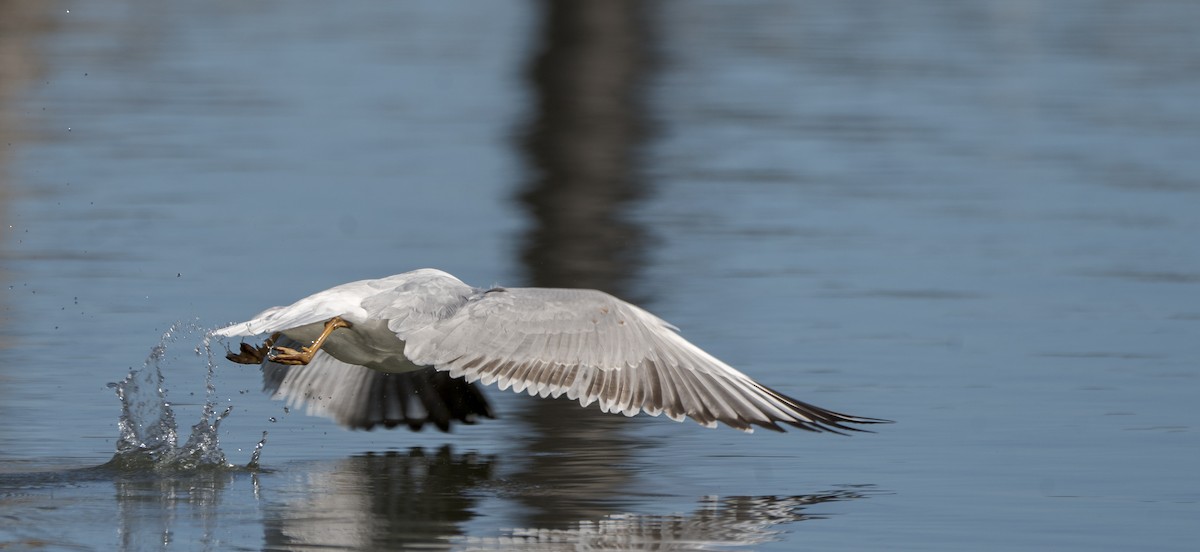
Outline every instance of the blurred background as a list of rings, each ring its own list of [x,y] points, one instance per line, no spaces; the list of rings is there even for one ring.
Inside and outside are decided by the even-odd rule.
[[[0,0],[0,548],[125,549],[692,549],[1188,549],[1198,534],[1200,424],[1200,215],[1200,5],[1190,1],[750,2],[683,1],[311,2],[166,3],[143,0]],[[745,434],[644,417],[631,419],[491,389],[500,419],[446,433],[350,432],[267,399],[256,370],[218,361],[207,395],[203,331],[335,285],[423,267],[446,269],[470,284],[599,288],[640,304],[683,329],[684,336],[770,387],[836,411],[898,420],[873,435]],[[166,345],[162,385],[185,435],[209,396],[232,411],[219,430],[228,461],[244,465],[264,430],[263,470],[172,474],[94,472],[113,455],[121,404],[106,385],[141,367],[158,344]]]

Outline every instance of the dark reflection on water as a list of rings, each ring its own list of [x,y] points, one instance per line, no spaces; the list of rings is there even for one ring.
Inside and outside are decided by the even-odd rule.
[[[524,240],[521,256],[529,285],[544,287],[584,287],[604,290],[627,299],[643,255],[644,232],[623,214],[645,192],[646,182],[639,176],[638,153],[647,133],[641,95],[649,64],[649,36],[645,3],[625,0],[611,2],[573,3],[549,1],[540,3],[539,43],[532,49],[527,81],[535,105],[519,144],[531,169],[529,180],[518,193],[533,223]],[[534,527],[554,527],[607,514],[620,505],[633,477],[627,462],[636,449],[621,427],[629,421],[563,399],[528,401],[519,416],[528,429],[521,446],[528,454],[514,479],[542,490],[517,496],[528,507],[522,523]]]
[[[265,550],[333,549],[370,550],[453,547],[554,550],[565,549],[710,549],[715,546],[741,546],[781,540],[784,524],[823,517],[807,513],[806,508],[819,503],[862,498],[877,491],[870,488],[848,488],[797,496],[751,496],[701,497],[692,512],[684,514],[639,514],[617,509],[595,517],[570,510],[557,511],[551,525],[531,524],[501,531],[495,538],[466,530],[466,525],[483,513],[483,501],[493,501],[488,510],[513,499],[528,507],[546,500],[558,503],[547,491],[548,482],[533,484],[505,477],[499,459],[468,453],[455,453],[448,446],[431,453],[418,448],[403,452],[357,456],[295,472],[303,476],[289,484],[271,486],[271,504],[265,507]],[[539,506],[546,517],[549,504]]]
[[[648,126],[643,104],[644,82],[651,67],[647,6],[644,2],[624,1],[596,3],[541,2],[539,42],[528,70],[528,83],[535,108],[519,143],[532,173],[519,195],[533,222],[520,255],[531,285],[586,287],[625,293],[642,261],[645,232],[623,213],[647,193],[648,182],[639,175],[639,151],[647,137]]]
[[[633,549],[699,550],[783,541],[789,523],[826,517],[806,510],[816,504],[869,497],[880,492],[871,487],[844,487],[805,495],[700,497],[688,513],[644,513],[629,509],[610,509],[601,516],[561,510],[551,525],[523,524],[507,529],[471,530],[470,524],[515,500],[526,508],[546,498],[547,486],[505,478],[499,459],[471,452],[457,453],[447,446],[434,450],[419,449],[353,456],[339,460],[292,464],[279,471],[213,467],[189,470],[154,469],[148,464],[114,462],[96,468],[0,474],[0,549],[133,550],[225,550],[229,548],[275,550],[513,549],[520,550]],[[87,530],[62,531],[62,510],[71,510],[73,523],[95,529],[86,541]],[[261,546],[253,544],[261,536]]]
[[[615,514],[596,520],[578,521],[563,529],[515,528],[501,538],[473,538],[466,541],[481,549],[546,550],[709,550],[758,545],[782,540],[785,533],[778,525],[825,517],[806,513],[805,508],[821,503],[862,498],[867,490],[837,490],[811,495],[787,496],[755,496],[703,497],[693,512],[687,514],[653,515]]]
[[[302,480],[294,482],[294,488],[277,489],[277,493],[286,494],[285,499],[266,507],[265,550],[283,550],[325,547],[360,550],[383,550],[444,542],[447,537],[463,534],[462,524],[476,516],[477,493],[495,474],[494,458],[470,453],[455,455],[448,446],[430,453],[416,447],[405,453],[394,452],[356,456],[301,472]]]

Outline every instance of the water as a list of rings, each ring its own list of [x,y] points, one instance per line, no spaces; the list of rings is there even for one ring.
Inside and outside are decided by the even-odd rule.
[[[220,414],[216,412],[217,389],[213,381],[216,365],[207,330],[189,324],[177,325],[166,332],[140,369],[131,370],[122,381],[107,385],[114,390],[121,404],[115,455],[108,465],[121,468],[186,471],[202,468],[228,469],[234,466],[228,462],[220,445],[220,424],[234,409],[228,405]],[[207,371],[205,382],[205,398],[198,421],[192,426],[186,441],[181,445],[178,441],[178,430],[174,409],[167,398],[163,373],[164,363],[168,358],[169,347],[188,336],[200,342],[193,350],[195,356],[203,358]],[[246,467],[257,468],[267,434],[264,430],[262,440],[255,446]]]
[[[53,1],[0,3],[0,500],[0,546],[65,550],[525,549],[632,548],[689,549],[1187,549],[1196,538],[1200,298],[1200,184],[1196,8],[1189,2],[802,3],[610,2],[572,9],[548,3],[358,3],[330,11],[322,4],[286,2],[197,6]],[[596,286],[647,306],[706,349],[781,391],[835,410],[898,420],[873,435],[744,434],[648,418],[611,417],[563,403],[492,391],[500,419],[445,433],[348,432],[263,397],[258,371],[222,361],[224,343],[204,344],[201,331],[342,282],[428,266],[446,269],[472,284]],[[111,462],[118,450],[155,441],[195,462]],[[107,385],[133,373],[146,410],[130,414]],[[134,439],[122,419],[150,423]]]

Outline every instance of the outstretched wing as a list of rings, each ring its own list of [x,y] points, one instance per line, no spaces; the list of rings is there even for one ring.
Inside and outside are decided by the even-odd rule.
[[[474,424],[480,417],[493,418],[493,413],[488,402],[477,385],[431,368],[403,373],[386,373],[340,361],[320,350],[308,365],[284,365],[265,360],[262,365],[264,389],[273,399],[284,400],[290,408],[304,407],[308,414],[327,417],[348,428],[369,430],[379,425],[389,428],[404,425],[415,431],[422,429],[426,423],[431,423],[443,431],[449,431],[452,422]],[[282,336],[277,345],[298,349],[301,344]]]
[[[416,328],[390,326],[406,344],[405,355],[416,364],[434,366],[450,375],[544,397],[566,396],[586,406],[596,401],[602,410],[633,416],[642,411],[656,416],[662,413],[677,421],[685,416],[713,428],[718,421],[747,432],[758,426],[782,432],[779,422],[810,431],[856,430],[845,423],[866,424],[887,421],[837,413],[793,399],[756,382],[680,337],[672,326],[644,310],[599,291],[528,288],[498,288],[472,296],[452,314],[435,323]]]
[[[361,304],[364,298],[378,292],[376,283],[380,280],[365,280],[341,285],[306,297],[291,305],[271,307],[258,314],[250,320],[215,330],[211,334],[222,337],[249,336],[279,332],[313,324],[321,323],[335,316],[344,316],[362,315],[363,311]]]
[[[335,316],[354,321],[371,320],[387,320],[394,326],[421,326],[431,323],[461,305],[474,290],[451,275],[436,269],[421,269],[384,278],[355,281],[315,293],[290,305],[269,308],[248,321],[215,330],[212,334],[219,337],[250,336],[285,331],[323,322]]]

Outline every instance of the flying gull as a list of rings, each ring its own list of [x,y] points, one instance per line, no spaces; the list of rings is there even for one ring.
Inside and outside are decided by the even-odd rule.
[[[709,428],[719,422],[748,433],[756,426],[783,432],[782,424],[814,432],[862,431],[846,424],[885,424],[888,420],[842,414],[796,400],[757,382],[680,337],[678,329],[641,308],[600,291],[580,289],[514,288],[474,288],[442,270],[422,269],[388,277],[347,283],[312,295],[287,306],[269,308],[252,319],[213,331],[219,337],[270,335],[259,348],[242,342],[239,351],[226,356],[235,363],[262,364],[265,390],[293,407],[304,406],[309,414],[329,417],[345,427],[356,429],[405,425],[417,431],[429,422],[446,432],[453,422],[470,423],[495,416],[478,383],[543,397],[565,396],[586,406],[596,403],[604,411],[633,416],[641,412],[680,421],[686,416]]]

